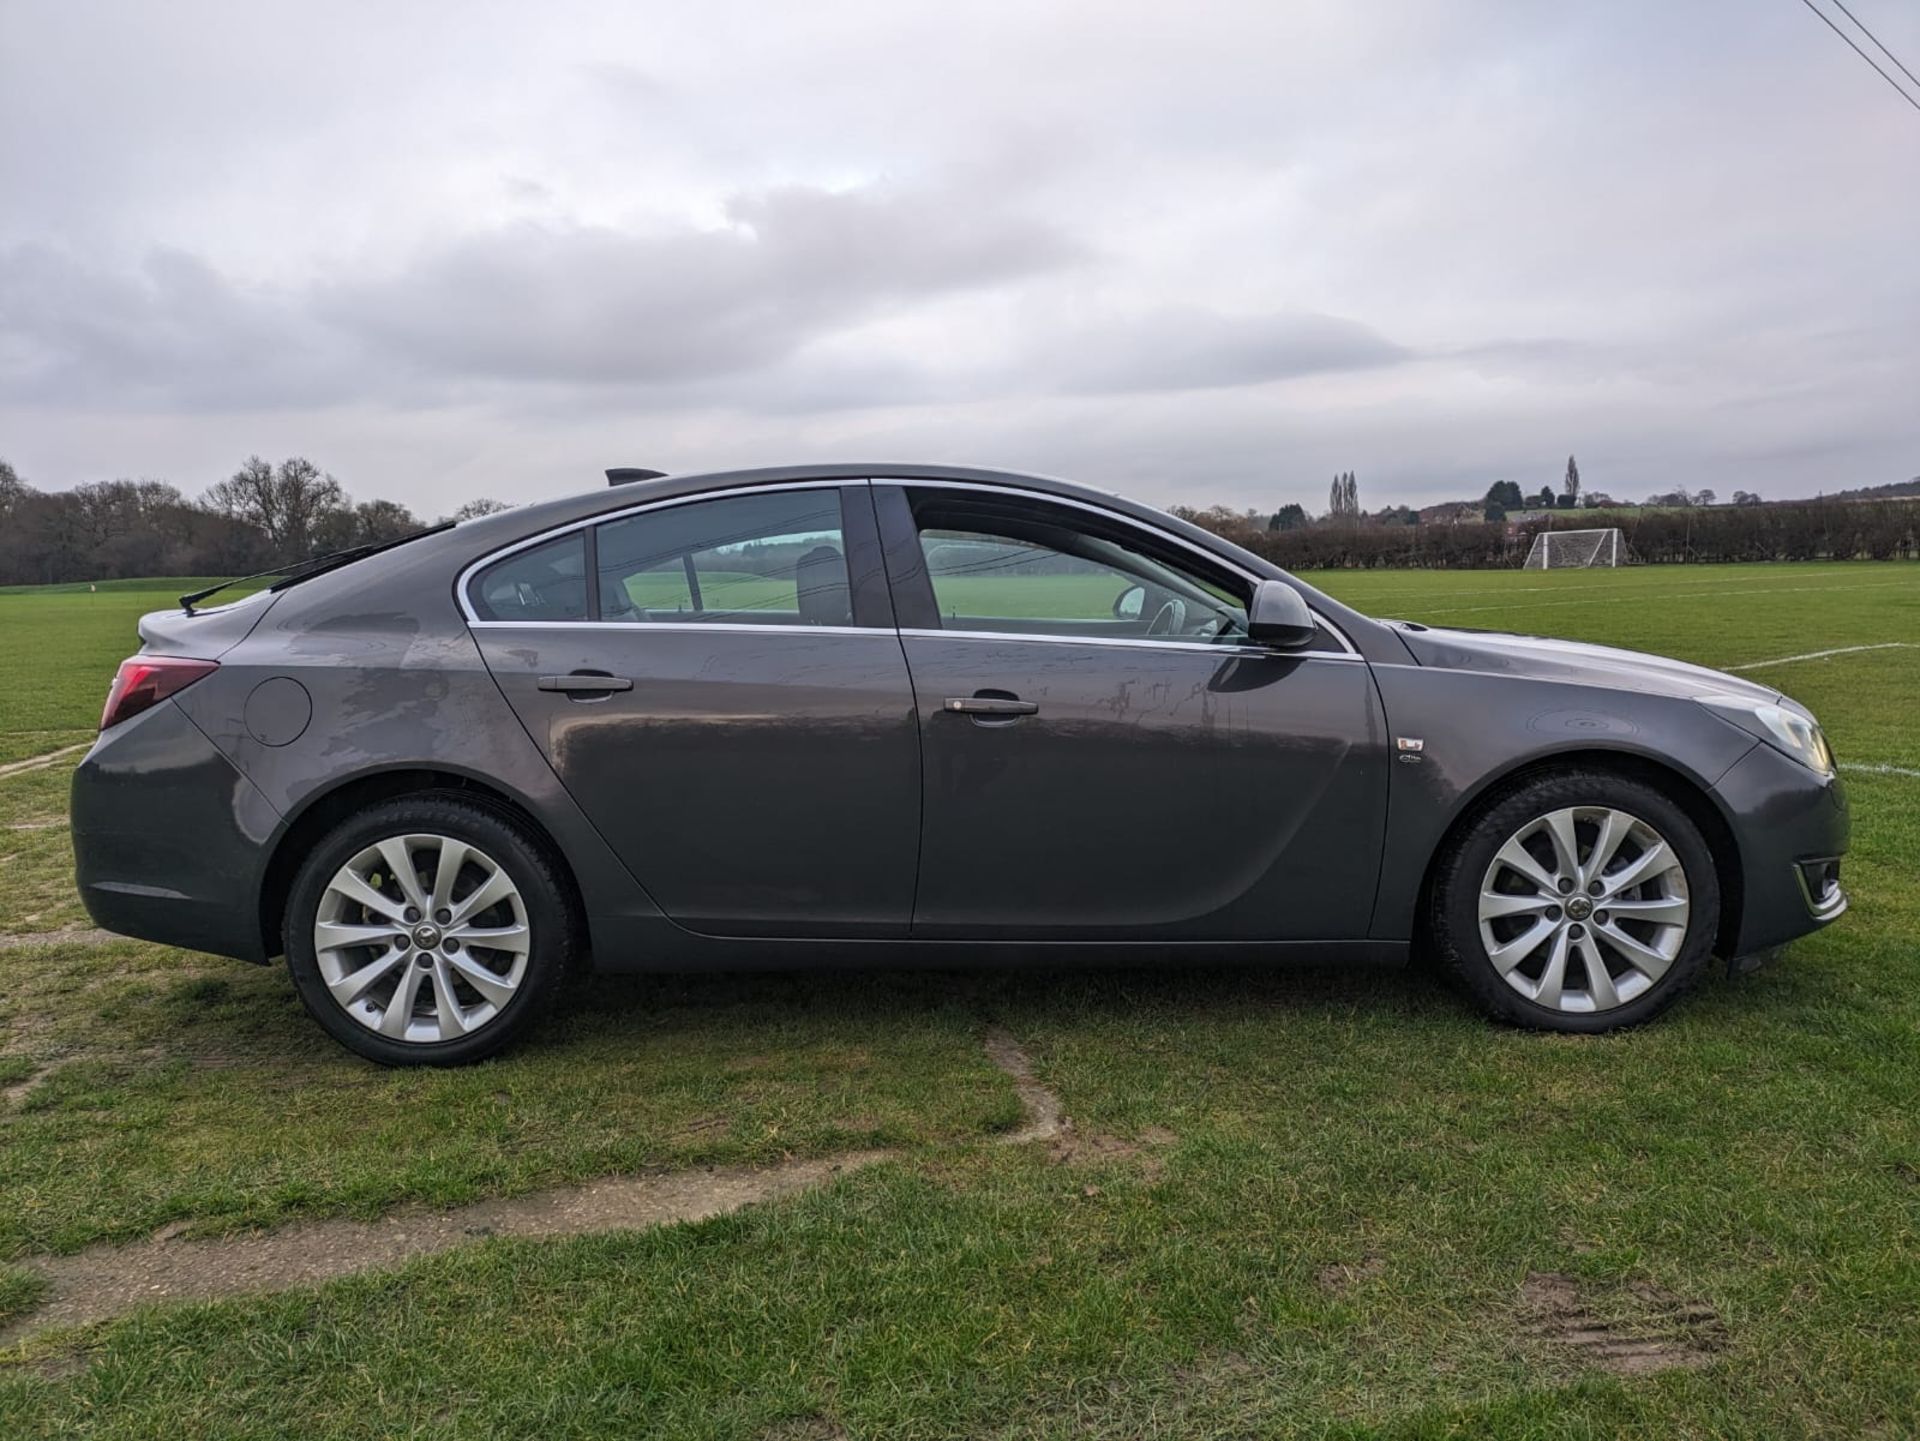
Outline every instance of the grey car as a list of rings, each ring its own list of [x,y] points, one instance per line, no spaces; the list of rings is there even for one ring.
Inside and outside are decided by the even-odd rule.
[[[262,963],[281,953],[311,1014],[355,1052],[385,1063],[457,1064],[496,1052],[532,1025],[575,961],[614,971],[1191,957],[1394,962],[1428,949],[1487,1013],[1527,1027],[1593,1033],[1648,1020],[1682,995],[1717,954],[1740,968],[1840,915],[1849,810],[1825,740],[1811,716],[1771,688],[1687,664],[1593,646],[1370,619],[1217,536],[1117,496],[1053,480],[967,469],[887,464],[791,468],[670,478],[610,471],[617,485],[434,530],[389,547],[314,564],[241,601],[147,615],[72,791],[78,885],[97,923],[128,935]]]

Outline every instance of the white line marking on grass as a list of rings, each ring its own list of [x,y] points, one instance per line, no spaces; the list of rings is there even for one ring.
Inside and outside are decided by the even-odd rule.
[[[43,755],[0,766],[0,779],[38,769],[49,765],[63,757],[86,749],[93,743],[89,741],[65,747]]]
[[[1327,590],[1326,577],[1333,576],[1351,581],[1351,594],[1383,605],[1429,597],[1448,599],[1464,596],[1501,595],[1553,592],[1612,592],[1620,588],[1617,582],[1583,583],[1566,582],[1543,585],[1511,585],[1439,590],[1425,585],[1406,590],[1386,589],[1375,594],[1366,592],[1368,572],[1301,571],[1301,577]],[[1834,578],[1839,572],[1826,569],[1741,577],[1749,583],[1775,581],[1783,583],[1768,589],[1791,589],[1791,583]],[[1685,587],[1723,584],[1732,577],[1721,575],[1688,578],[1663,574],[1658,577],[1659,584]],[[1861,573],[1861,585],[1881,584],[1866,577],[1885,573],[1877,569]],[[1428,575],[1461,574],[1434,567]],[[1647,575],[1651,568],[1635,568],[1633,575]],[[1604,573],[1620,576],[1624,569]],[[1678,571],[1685,567],[1673,566],[1662,568]],[[1847,590],[1854,586],[1833,587]]]
[[[1472,612],[1547,608],[1560,606],[1605,604],[1612,600],[1635,600],[1664,599],[1691,600],[1725,596],[1770,595],[1824,591],[1848,591],[1889,586],[1912,586],[1912,581],[1878,582],[1849,586],[1779,587],[1699,592],[1692,594],[1665,592],[1617,594],[1572,601],[1517,602],[1512,604],[1424,609],[1416,613],[1416,619],[1420,616]],[[1600,587],[1587,587],[1596,590],[1612,588]]]
[[[1839,770],[1852,772],[1895,776],[1909,778],[1920,778],[1920,770],[1892,765],[1888,763],[1840,763]]]
[[[1725,668],[1732,672],[1743,672],[1792,663],[1861,652],[1898,648],[1920,648],[1915,642],[1886,642],[1843,647],[1759,661]]]

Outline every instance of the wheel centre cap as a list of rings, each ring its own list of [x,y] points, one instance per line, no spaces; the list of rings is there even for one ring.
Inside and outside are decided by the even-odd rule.
[[[1586,920],[1590,915],[1593,909],[1592,901],[1585,897],[1575,896],[1568,898],[1565,907],[1566,913],[1572,920]]]
[[[417,946],[423,949],[428,949],[438,945],[441,935],[439,928],[430,924],[423,924],[416,927],[413,932],[413,938]]]

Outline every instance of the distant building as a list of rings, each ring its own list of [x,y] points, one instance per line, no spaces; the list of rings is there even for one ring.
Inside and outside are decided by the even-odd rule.
[[[1483,521],[1485,512],[1485,503],[1481,501],[1457,501],[1436,504],[1419,509],[1418,514],[1420,524],[1454,524]]]

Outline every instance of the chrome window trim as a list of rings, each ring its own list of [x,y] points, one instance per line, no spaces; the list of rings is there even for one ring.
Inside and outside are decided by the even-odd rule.
[[[479,619],[469,597],[470,582],[479,571],[523,550],[554,541],[572,533],[653,510],[746,494],[760,494],[872,484],[866,479],[857,477],[798,481],[733,487],[641,502],[557,526],[504,546],[463,567],[455,582],[456,601],[468,626],[528,625],[561,626],[598,626],[624,624],[586,619],[547,622],[489,621]],[[822,630],[828,628],[797,625],[785,628]],[[858,630],[887,631],[872,627],[849,627]]]
[[[796,633],[865,636],[893,639],[899,633],[890,627],[827,626],[795,622],[790,624],[686,621],[672,622],[647,622],[564,620],[534,621],[509,620],[499,621],[469,621],[470,628],[494,630],[511,629],[571,629],[589,627],[595,631],[618,630],[689,634],[716,633],[792,634]]]
[[[1169,544],[1196,555],[1254,584],[1264,579],[1229,560],[1154,525],[1078,499],[1020,487],[934,479],[873,476],[868,483],[949,490],[969,490],[995,495],[1011,495],[1074,508],[1104,517],[1115,523],[1144,531]],[[1340,628],[1318,611],[1313,611],[1314,618],[1340,643],[1343,653],[1358,658],[1358,650]],[[1333,655],[1332,652],[1292,652],[1291,654]],[[1250,646],[1245,648],[1275,654],[1268,648]]]
[[[1196,555],[1256,585],[1262,578],[1233,562],[1147,522],[1081,500],[1016,486],[939,479],[874,476],[828,478],[731,487],[646,501],[563,524],[502,547],[467,564],[455,580],[456,602],[469,628],[506,628],[608,627],[645,630],[670,629],[805,631],[830,633],[967,635],[1000,639],[1075,640],[1094,644],[1175,646],[1188,649],[1235,650],[1274,655],[1360,658],[1357,648],[1339,627],[1316,610],[1312,614],[1341,645],[1341,652],[1316,651],[1282,652],[1253,645],[1231,646],[1145,640],[1040,636],[1023,633],[934,631],[907,632],[878,627],[823,627],[800,624],[759,627],[721,623],[673,622],[612,622],[585,619],[557,621],[492,621],[479,619],[469,599],[469,585],[478,571],[523,550],[596,526],[655,510],[733,496],[881,484],[1010,495],[1086,511],[1122,525],[1145,531],[1166,543]]]
[[[1286,651],[1249,642],[1226,643],[1175,641],[1137,637],[1104,637],[1033,633],[915,628],[903,628],[898,632],[902,638],[985,640],[998,642],[1072,644],[1110,647],[1168,649],[1230,657],[1256,656],[1281,659],[1319,659],[1339,661],[1362,661],[1355,652],[1316,650]]]

